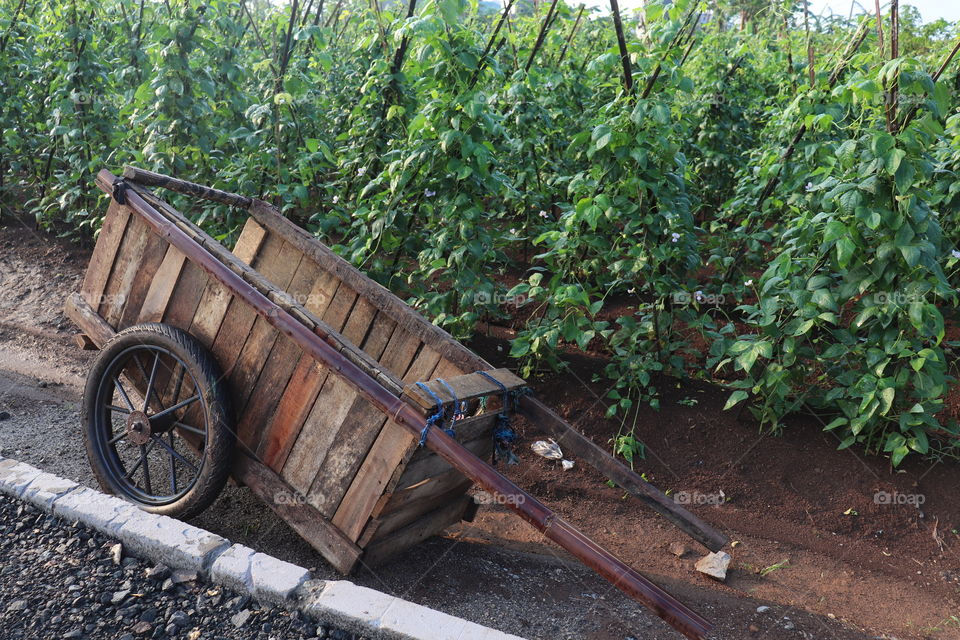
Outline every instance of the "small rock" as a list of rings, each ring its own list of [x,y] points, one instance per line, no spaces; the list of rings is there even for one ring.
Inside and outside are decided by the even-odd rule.
[[[695,566],[696,570],[721,581],[725,580],[726,576],[726,571],[732,558],[728,553],[722,552],[711,553],[698,560]]]
[[[669,552],[679,558],[683,558],[683,557],[692,551],[686,544],[679,542],[671,542],[668,547]]]
[[[190,617],[181,611],[177,611],[170,615],[167,623],[173,624],[179,627],[185,627],[190,625]]]
[[[170,577],[171,573],[170,568],[163,564],[159,564],[144,571],[147,578],[158,581],[163,581]]]
[[[198,577],[197,573],[195,572],[181,570],[177,570],[172,572],[170,579],[172,580],[173,584],[178,584],[196,581]]]
[[[21,611],[27,609],[28,603],[24,600],[16,600],[6,607],[8,611]]]
[[[134,636],[130,633],[126,633],[124,634],[117,639],[119,640],[134,640]]]
[[[40,388],[46,388],[48,387],[48,383],[45,381],[39,381],[37,386]]]
[[[150,623],[154,623],[158,615],[158,610],[155,608],[148,608],[142,613],[140,617],[140,621]]]
[[[133,626],[131,630],[134,634],[139,635],[147,635],[152,629],[152,624],[145,622],[138,622]]]
[[[69,632],[63,636],[64,640],[75,640],[83,637],[83,632],[79,629],[74,629]]]
[[[763,605],[765,606],[760,606],[756,609],[757,613],[764,613],[770,610],[770,608],[771,607]]]
[[[10,412],[4,411],[0,411],[0,421],[8,420],[11,416]]]
[[[249,609],[245,609],[231,617],[231,622],[236,628],[240,628],[244,626],[249,619],[252,613]]]
[[[113,593],[111,600],[111,604],[117,605],[123,602],[125,598],[130,594],[130,590],[121,590]]]
[[[789,620],[785,620],[783,624],[783,628],[786,630],[792,630],[796,627],[795,626],[793,622]]]
[[[165,633],[169,636],[173,637],[178,633],[179,627],[173,623],[167,625],[165,629]]]
[[[120,565],[122,558],[122,545],[118,543],[110,547],[110,552],[112,560],[115,565]]]
[[[172,579],[168,578],[162,582],[161,591],[169,591],[173,589],[175,585],[174,585]]]

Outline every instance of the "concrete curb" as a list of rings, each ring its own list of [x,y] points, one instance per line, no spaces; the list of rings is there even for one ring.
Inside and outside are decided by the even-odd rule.
[[[0,457],[0,493],[29,502],[44,511],[70,521],[77,521],[110,537],[118,539],[135,555],[177,569],[196,573],[213,582],[266,603],[298,610],[320,622],[328,622],[363,636],[388,640],[523,640],[517,637],[343,580],[330,581],[312,580],[307,570],[172,518],[148,513],[121,499],[107,495],[9,458]]]

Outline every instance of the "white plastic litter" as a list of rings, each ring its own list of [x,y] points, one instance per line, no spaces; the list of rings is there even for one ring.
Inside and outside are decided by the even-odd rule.
[[[563,454],[558,444],[552,438],[548,441],[540,440],[532,443],[531,448],[535,453],[545,458],[553,460],[560,460],[563,458]]]
[[[561,464],[564,470],[569,470],[573,468],[575,463],[573,461],[569,460],[562,460]]]

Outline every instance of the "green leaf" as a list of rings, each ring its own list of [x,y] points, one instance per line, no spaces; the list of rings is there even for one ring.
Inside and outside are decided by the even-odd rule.
[[[731,394],[726,403],[723,409],[727,410],[734,406],[748,397],[748,392],[741,390],[736,390]]]

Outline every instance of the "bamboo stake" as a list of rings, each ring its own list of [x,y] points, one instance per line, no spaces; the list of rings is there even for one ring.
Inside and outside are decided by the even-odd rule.
[[[490,52],[503,25],[514,3],[514,0],[508,0],[502,12],[493,32],[488,40],[479,62],[471,77],[468,87],[472,89],[479,78],[479,75],[484,67],[487,57]]]
[[[621,61],[623,71],[625,91],[629,94],[633,94],[633,82],[631,65],[626,45],[620,13],[617,0],[610,0],[611,8]]]
[[[931,76],[934,83],[938,81],[949,65],[960,50],[960,39],[958,39],[951,51],[947,54],[936,72]],[[905,115],[902,124],[896,128],[897,133],[902,132],[910,123],[916,115],[920,107],[920,104],[914,104]]]
[[[543,22],[539,31],[538,36],[524,69],[525,72],[528,72],[541,46],[552,23],[558,0],[552,0],[546,17]]]
[[[886,115],[889,127],[888,131],[894,133],[895,124],[897,120],[898,100],[898,78],[899,72],[896,72],[892,81],[887,97]],[[891,0],[891,22],[890,45],[890,58],[891,62],[899,57],[899,11],[898,0]]]
[[[572,27],[560,54],[557,64],[561,64],[564,58],[568,48],[579,26],[585,10],[585,5],[581,3],[580,5],[578,14],[574,24]]]

